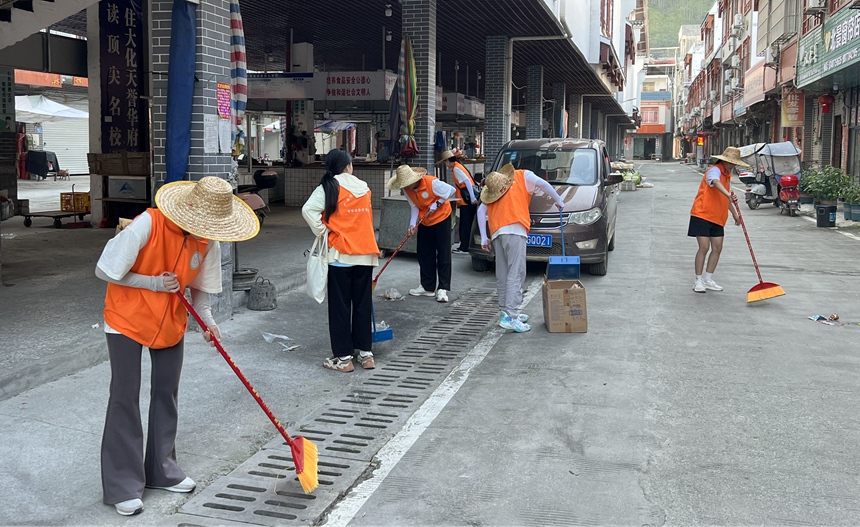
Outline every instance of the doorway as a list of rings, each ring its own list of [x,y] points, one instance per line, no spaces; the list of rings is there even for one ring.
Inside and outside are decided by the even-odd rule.
[[[833,156],[831,164],[836,167],[840,168],[844,168],[843,164],[843,151],[842,147],[843,139],[843,134],[842,117],[837,115],[834,119],[833,148]]]

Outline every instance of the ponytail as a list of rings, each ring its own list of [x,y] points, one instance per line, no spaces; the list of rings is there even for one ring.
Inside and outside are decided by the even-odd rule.
[[[352,158],[347,152],[341,149],[332,149],[326,156],[325,160],[326,172],[323,177],[320,184],[325,192],[325,209],[323,218],[326,222],[337,209],[337,205],[339,197],[339,185],[334,176],[342,173],[346,167],[352,163]]]

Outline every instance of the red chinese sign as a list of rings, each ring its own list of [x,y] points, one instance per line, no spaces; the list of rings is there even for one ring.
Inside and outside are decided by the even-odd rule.
[[[217,92],[218,117],[227,119],[230,118],[231,112],[231,87],[229,83],[219,82],[218,81],[216,90]]]

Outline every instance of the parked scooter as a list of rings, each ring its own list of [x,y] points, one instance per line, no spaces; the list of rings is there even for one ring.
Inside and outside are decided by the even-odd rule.
[[[257,214],[260,224],[262,225],[266,216],[266,212],[270,210],[259,193],[262,190],[276,187],[278,176],[277,172],[270,170],[257,170],[253,176],[255,183],[254,185],[239,185],[237,189],[237,195]]]
[[[759,143],[741,147],[741,158],[752,167],[753,172],[740,172],[739,179],[746,185],[745,200],[750,209],[755,210],[763,203],[771,203],[780,209],[780,213],[785,211],[791,216],[796,216],[800,206],[798,185],[801,172],[800,151],[792,142],[783,142],[779,143]]]

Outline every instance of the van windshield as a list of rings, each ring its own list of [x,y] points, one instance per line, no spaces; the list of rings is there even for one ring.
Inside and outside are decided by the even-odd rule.
[[[553,184],[582,185],[593,185],[597,183],[597,154],[595,150],[588,148],[580,148],[573,150],[560,150],[550,151],[535,149],[509,150],[504,151],[501,158],[500,167],[510,163],[517,169],[531,170],[539,177]]]

